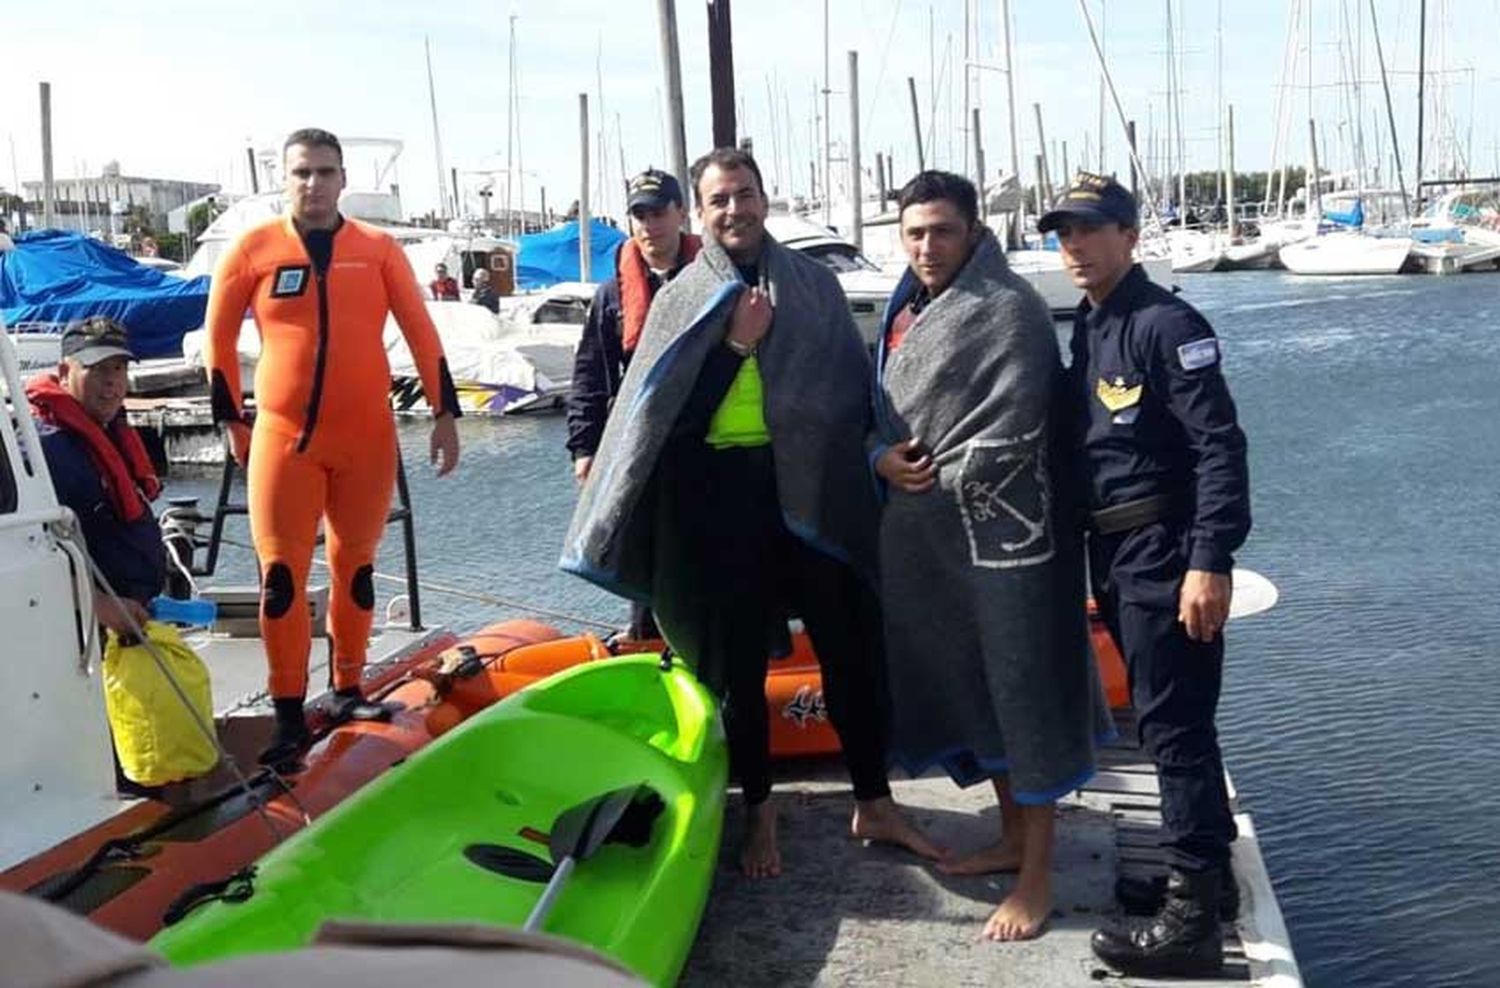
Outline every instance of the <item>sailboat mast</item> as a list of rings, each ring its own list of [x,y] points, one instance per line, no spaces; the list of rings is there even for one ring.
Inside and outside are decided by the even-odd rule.
[[[1217,128],[1218,169],[1216,173],[1216,183],[1215,202],[1222,202],[1225,197],[1224,181],[1225,169],[1225,135],[1224,126],[1225,112],[1223,91],[1222,0],[1218,0],[1217,9],[1215,47],[1216,95],[1215,100]]]
[[[1275,90],[1274,132],[1266,186],[1261,208],[1262,216],[1269,214],[1274,200],[1277,217],[1285,216],[1285,190],[1288,166],[1286,152],[1288,121],[1293,96],[1291,86],[1296,73],[1298,5],[1294,0],[1288,11],[1287,26],[1280,77]]]
[[[438,122],[432,67],[430,53],[430,43],[428,38],[424,35],[424,50],[425,54],[436,162],[439,199],[438,215],[440,219],[445,217],[448,206],[448,194],[445,168]]]
[[[522,124],[520,116],[519,67],[516,65],[514,73],[515,81],[512,104],[514,115],[515,150],[514,169],[516,188],[516,213],[517,235],[526,234],[525,196],[524,144],[522,140]]]
[[[938,85],[935,54],[935,15],[933,3],[929,3],[929,23],[928,27],[929,55],[929,131],[937,118]],[[936,165],[936,154],[934,148],[934,164]]]
[[[1307,96],[1310,143],[1309,148],[1309,160],[1304,188],[1306,195],[1306,206],[1315,224],[1322,222],[1321,188],[1313,110],[1314,86],[1312,38],[1312,5],[1309,1],[1307,8],[1306,28],[1307,66]]]
[[[908,83],[916,153],[918,161],[918,171],[926,171],[926,164],[923,139],[917,99],[915,77],[908,76]]]
[[[777,179],[772,188],[772,194],[779,194],[779,184],[785,181],[781,157],[779,130],[771,79],[768,74],[765,78],[772,143],[772,166]]]
[[[1415,187],[1414,191],[1417,212],[1421,212],[1423,201],[1422,181],[1423,181],[1425,86],[1426,36],[1426,20],[1427,4],[1426,0],[1420,0],[1419,37],[1418,102]]]
[[[1235,193],[1234,153],[1234,112],[1232,103],[1227,108],[1226,116],[1225,151],[1226,169],[1223,176],[1227,215],[1227,236],[1232,244],[1238,234]]]
[[[1176,55],[1174,60],[1173,73],[1174,86],[1170,97],[1175,107],[1177,146],[1179,202],[1182,215],[1180,225],[1185,228],[1188,209],[1186,194],[1186,142],[1183,121],[1181,98],[1182,84],[1182,62],[1185,57],[1185,13],[1179,5],[1177,24]]]
[[[39,83],[42,163],[43,169],[43,229],[50,229],[56,225],[56,209],[51,118],[51,83],[44,81]]]
[[[962,113],[959,126],[963,132],[964,160],[963,173],[968,174],[970,163],[970,146],[967,132],[971,115],[971,74],[974,55],[971,49],[972,43],[972,34],[970,12],[970,0],[964,0],[964,59],[963,63],[964,81]]]
[[[1004,40],[1006,51],[1006,73],[1008,125],[1009,130],[1011,174],[1020,182],[1019,161],[1020,154],[1015,103],[1015,65],[1011,26],[1010,0],[1002,0],[1002,17],[1004,28]]]
[[[608,160],[606,150],[606,111],[602,81],[602,31],[597,35],[596,48],[596,91],[598,103],[596,139],[596,159],[599,178],[595,194],[599,196],[597,214],[607,215],[611,207],[611,185],[608,174]]]
[[[688,184],[680,54],[674,0],[658,0],[657,5],[663,68],[666,78],[666,96],[668,120],[668,133],[672,172],[684,189]],[[690,211],[684,211],[684,227],[690,227]]]
[[[590,194],[590,136],[588,97],[587,93],[579,93],[580,171],[580,186],[578,202],[579,256],[579,281],[591,281],[591,225]]]
[[[1099,82],[1098,154],[1098,172],[1104,175],[1106,167],[1106,96],[1104,79],[1101,71]],[[1101,33],[1107,38],[1107,9],[1105,5],[1105,0],[1100,0]],[[1065,182],[1071,182],[1071,176],[1064,175]]]
[[[822,163],[823,177],[823,221],[825,226],[831,225],[831,144],[830,99],[831,91],[830,68],[830,37],[829,0],[824,0],[823,8],[824,20],[824,64],[823,107]]]
[[[857,250],[863,250],[863,217],[860,127],[859,112],[858,65],[858,52],[852,49],[848,53],[848,69],[850,108],[849,157],[849,191],[851,206],[850,238]]]
[[[1175,96],[1176,87],[1175,76],[1175,33],[1173,27],[1172,0],[1165,0],[1166,24],[1166,110],[1165,133],[1163,137],[1165,170],[1164,178],[1168,196],[1171,196],[1173,166],[1176,161],[1176,144],[1174,140]],[[1185,204],[1179,196],[1175,211],[1178,227],[1184,226]]]
[[[1119,121],[1126,134],[1130,148],[1130,159],[1146,188],[1146,194],[1141,198],[1145,205],[1148,216],[1158,229],[1164,229],[1157,211],[1158,200],[1151,187],[1151,177],[1146,171],[1137,152],[1134,137],[1134,123],[1127,118],[1107,66],[1101,45],[1085,0],[1079,0],[1079,5],[1111,99]]]
[[[515,23],[518,15],[511,14],[509,20],[507,118],[506,174],[505,205],[505,228],[507,235],[514,235],[515,217],[512,195],[512,186],[514,170],[514,142],[515,126],[514,119],[515,95]]]
[[[1020,187],[1025,187],[1019,169],[1019,145],[1015,99],[1015,64],[1009,0],[1002,0],[1001,11],[1005,49],[1005,67],[1008,127],[1009,132],[1011,175]],[[1011,220],[1007,247],[1019,249],[1024,244],[1025,221],[1025,196],[1021,194]]]

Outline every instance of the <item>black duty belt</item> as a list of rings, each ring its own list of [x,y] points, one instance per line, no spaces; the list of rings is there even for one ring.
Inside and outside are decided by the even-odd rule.
[[[1157,494],[1090,512],[1088,522],[1090,530],[1101,535],[1117,534],[1148,525],[1172,516],[1177,513],[1179,499],[1170,494]]]

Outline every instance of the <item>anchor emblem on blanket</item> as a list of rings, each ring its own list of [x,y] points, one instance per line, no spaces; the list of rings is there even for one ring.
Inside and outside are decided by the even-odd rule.
[[[1042,429],[1016,437],[970,441],[962,464],[958,489],[958,500],[970,546],[972,565],[989,568],[1008,568],[1040,564],[1053,557],[1054,547],[1050,521],[1050,492]]]

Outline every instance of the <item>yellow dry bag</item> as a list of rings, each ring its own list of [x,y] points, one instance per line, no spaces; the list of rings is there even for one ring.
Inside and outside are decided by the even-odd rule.
[[[213,741],[205,735],[199,721],[213,731],[214,723],[209,671],[201,659],[182,640],[175,626],[154,621],[145,623],[145,633],[164,661],[165,668],[191,704],[191,711],[144,644],[122,646],[117,635],[110,633],[103,666],[107,713],[121,767],[126,777],[140,785],[155,786],[203,775],[216,765],[219,754]]]

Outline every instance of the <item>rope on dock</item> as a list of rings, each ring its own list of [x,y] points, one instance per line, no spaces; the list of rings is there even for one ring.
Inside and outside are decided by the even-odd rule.
[[[421,590],[487,604],[542,617],[570,622],[583,626],[609,631],[618,631],[620,625],[565,612],[544,608],[529,602],[503,597],[499,595],[420,580],[416,583]],[[377,579],[407,587],[406,577],[377,572],[372,575]],[[222,543],[254,551],[252,545],[225,537]],[[326,561],[314,557],[313,561],[317,566],[327,567]]]
[[[516,610],[539,616],[562,620],[609,631],[619,630],[620,625],[601,621],[569,613],[542,608],[528,602],[511,599],[492,594],[418,580],[418,585],[422,590]],[[404,577],[374,572],[375,578],[405,586],[407,582]],[[321,566],[327,564],[318,561]]]

